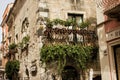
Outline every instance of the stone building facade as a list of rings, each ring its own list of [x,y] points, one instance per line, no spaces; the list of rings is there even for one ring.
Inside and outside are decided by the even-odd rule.
[[[9,38],[8,39],[9,36],[8,31],[8,27],[6,23],[6,20],[11,8],[12,8],[13,4],[13,3],[9,4],[8,4],[6,8],[2,17],[3,19],[1,24],[2,30],[2,44],[1,48],[2,46],[3,57],[2,62],[2,66],[5,67],[5,65],[7,61],[7,60],[6,56],[8,52]]]
[[[3,66],[2,65],[2,55],[3,57],[2,47],[0,43],[0,79],[4,79],[4,70],[5,70]]]
[[[108,0],[104,0],[100,1],[96,0],[97,4],[97,22],[98,26],[97,28],[98,38],[100,50],[99,49],[100,56],[101,72],[102,80],[120,80],[120,65],[119,58],[118,58],[120,55],[120,20],[119,22],[120,17],[119,13],[120,9],[119,11],[120,5],[119,7],[120,3],[120,0],[112,0],[114,1]]]
[[[4,79],[4,75],[6,74],[4,74],[6,62],[8,61],[7,56],[8,51],[9,39],[8,31],[8,27],[6,23],[6,20],[11,8],[12,8],[13,4],[14,3],[9,3],[11,4],[8,4],[2,16],[2,20],[1,24],[2,30],[2,42],[0,46],[0,50],[1,54],[0,52],[1,57],[0,60],[1,58],[0,63],[0,79]]]
[[[22,42],[23,38],[29,36],[29,44],[28,42],[25,46],[24,44],[22,49],[18,48],[18,53],[15,54],[17,60],[18,59],[20,62],[20,67],[19,76],[20,80],[55,80],[54,76],[55,76],[57,80],[61,80],[61,77],[57,75],[56,71],[54,67],[54,65],[52,70],[46,70],[44,64],[43,66],[41,65],[40,56],[40,49],[42,48],[43,44],[43,35],[41,34],[38,35],[38,30],[41,24],[43,27],[43,28],[45,27],[44,22],[42,19],[46,17],[51,19],[52,20],[58,18],[64,20],[65,20],[72,17],[78,19],[78,21],[83,21],[86,19],[91,17],[96,18],[95,2],[92,0],[52,0],[15,0],[15,2],[11,11],[7,19],[7,23],[9,27],[10,43],[14,43],[18,44]],[[33,74],[32,71],[36,71],[35,70],[37,71]],[[95,74],[99,74],[100,76],[100,72],[98,71],[99,72]],[[87,79],[90,77],[88,76],[86,79]],[[78,80],[82,80],[82,76],[81,79]],[[89,70],[88,73],[86,74],[89,74]],[[99,70],[101,69],[97,69]]]

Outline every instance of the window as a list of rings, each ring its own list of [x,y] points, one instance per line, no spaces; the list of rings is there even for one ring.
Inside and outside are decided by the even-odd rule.
[[[22,27],[21,32],[23,32],[21,33],[26,32],[27,27],[28,29],[29,23],[27,16],[23,21],[22,23]]]
[[[68,19],[70,19],[74,21],[76,21],[74,22],[78,24],[78,25],[83,22],[83,14],[76,14],[68,13]],[[77,35],[78,34],[73,34],[73,39],[74,43],[77,43],[78,42]],[[72,26],[72,29],[76,29],[76,26]]]
[[[29,22],[28,17],[25,17],[25,18],[22,23],[22,29],[21,30],[22,34],[22,38],[26,36],[28,33],[29,35],[29,27],[28,29],[29,25]]]
[[[79,24],[83,22],[83,14],[74,14],[68,13],[68,19],[70,19],[75,20],[77,24]]]

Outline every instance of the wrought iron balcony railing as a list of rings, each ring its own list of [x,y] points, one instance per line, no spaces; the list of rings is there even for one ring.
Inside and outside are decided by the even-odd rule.
[[[57,43],[70,44],[74,44],[89,45],[95,45],[95,43],[97,40],[97,36],[95,32],[95,31],[86,30],[84,29],[78,30],[74,30],[70,29],[72,30],[63,28],[62,29],[56,28],[47,28],[44,32],[44,36],[46,36],[45,43],[45,44],[52,43]]]

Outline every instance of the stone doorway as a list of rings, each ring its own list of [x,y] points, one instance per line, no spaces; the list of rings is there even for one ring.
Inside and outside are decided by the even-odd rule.
[[[120,44],[118,45],[117,45],[113,47],[114,51],[114,58],[115,62],[116,72],[117,80],[120,80]]]
[[[77,71],[74,67],[70,66],[65,66],[63,71],[62,72],[62,80],[81,80],[79,79],[78,78],[78,72]]]
[[[101,76],[99,75],[95,77],[94,76],[93,80],[101,80]]]

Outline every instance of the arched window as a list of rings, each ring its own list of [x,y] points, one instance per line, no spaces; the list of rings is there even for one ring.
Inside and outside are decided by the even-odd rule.
[[[21,33],[26,32],[27,27],[28,29],[29,23],[27,16],[23,21],[22,23],[22,27],[21,32],[23,32]]]

